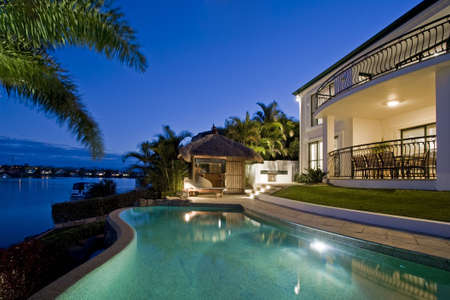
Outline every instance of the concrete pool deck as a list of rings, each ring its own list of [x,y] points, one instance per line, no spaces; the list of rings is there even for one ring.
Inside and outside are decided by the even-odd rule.
[[[211,203],[238,204],[244,207],[245,211],[252,213],[260,214],[278,220],[305,226],[322,231],[340,235],[354,239],[353,244],[359,246],[363,246],[359,241],[361,240],[369,242],[365,248],[371,249],[376,251],[378,250],[386,254],[413,261],[441,268],[441,269],[450,270],[450,240],[427,235],[375,226],[314,214],[257,199],[251,199],[247,196],[235,195],[224,195],[223,198],[216,200],[215,198],[206,196],[188,198],[194,203]]]

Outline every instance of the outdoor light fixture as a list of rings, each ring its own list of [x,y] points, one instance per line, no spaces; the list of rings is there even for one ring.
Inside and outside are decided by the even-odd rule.
[[[269,185],[267,185],[266,188],[268,190],[272,187]]]
[[[397,100],[390,100],[392,101],[388,101],[387,104],[388,107],[395,107],[399,105],[401,103]]]

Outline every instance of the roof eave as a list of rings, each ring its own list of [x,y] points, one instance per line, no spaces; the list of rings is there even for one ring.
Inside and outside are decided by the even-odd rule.
[[[292,94],[296,96],[330,73],[345,62],[364,50],[374,43],[378,41],[395,30],[396,29],[407,22],[432,5],[440,0],[424,0],[397,19],[358,47],[331,66],[295,91]]]

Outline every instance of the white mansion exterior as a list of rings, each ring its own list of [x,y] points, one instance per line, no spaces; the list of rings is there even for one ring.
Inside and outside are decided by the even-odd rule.
[[[422,2],[339,61],[294,92],[299,105],[300,127],[300,170],[319,168],[327,172],[328,182],[341,186],[384,188],[403,188],[441,190],[450,190],[450,0],[432,0]]]

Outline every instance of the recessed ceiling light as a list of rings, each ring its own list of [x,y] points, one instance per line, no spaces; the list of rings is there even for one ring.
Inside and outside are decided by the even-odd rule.
[[[387,104],[388,107],[394,107],[398,106],[400,102],[397,100],[390,100],[392,101],[388,101]]]

